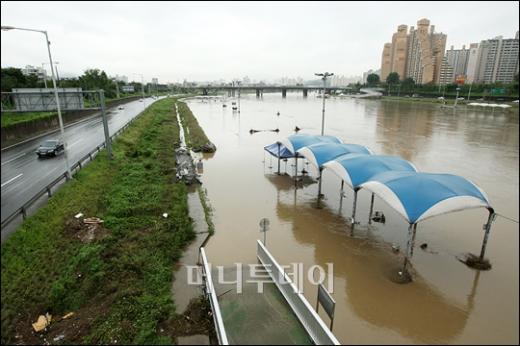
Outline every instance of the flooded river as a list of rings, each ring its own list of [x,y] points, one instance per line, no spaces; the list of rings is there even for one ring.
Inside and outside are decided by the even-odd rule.
[[[266,235],[268,247],[281,264],[302,263],[306,269],[316,264],[325,267],[333,262],[334,289],[333,296],[337,303],[333,331],[343,344],[410,344],[415,343],[488,344],[519,343],[519,249],[518,225],[498,216],[492,228],[486,254],[494,267],[489,271],[478,272],[459,262],[456,256],[469,252],[479,254],[483,236],[482,226],[487,220],[486,209],[475,209],[441,216],[419,223],[416,244],[428,243],[426,252],[417,246],[412,259],[415,275],[413,283],[401,285],[390,280],[402,263],[402,257],[391,250],[392,245],[406,249],[407,223],[381,200],[376,197],[374,210],[384,212],[387,223],[367,225],[370,194],[362,189],[358,194],[357,219],[362,222],[351,237],[348,218],[351,214],[353,193],[348,187],[340,209],[340,178],[324,170],[322,191],[325,195],[321,209],[316,208],[317,183],[296,187],[289,176],[276,176],[277,160],[264,153],[263,147],[294,133],[295,125],[302,129],[299,133],[320,134],[322,100],[311,94],[306,98],[290,92],[284,100],[278,92],[258,99],[253,95],[241,95],[241,115],[232,111],[230,101],[225,109],[221,102],[192,100],[187,103],[218,150],[212,157],[205,157],[202,180],[213,208],[216,233],[207,246],[208,258],[213,264],[229,266],[236,262],[256,263],[256,239],[262,239],[258,224],[263,217],[270,219],[270,228]],[[373,100],[326,99],[325,134],[338,136],[346,142],[366,145],[378,154],[395,155],[413,162],[419,171],[457,174],[467,178],[483,188],[497,212],[518,219],[519,195],[519,113],[459,109],[457,113],[441,110],[438,105],[403,103]],[[311,305],[315,306],[317,289],[305,280],[304,293]],[[292,162],[281,161],[281,171],[295,171]],[[277,129],[281,132],[261,132],[250,134],[250,129]],[[304,167],[315,177],[317,172],[309,165]],[[330,320],[319,311],[327,325]]]

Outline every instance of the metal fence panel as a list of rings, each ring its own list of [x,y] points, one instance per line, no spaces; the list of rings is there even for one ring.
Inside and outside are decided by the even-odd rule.
[[[206,292],[208,296],[211,306],[213,313],[213,317],[216,331],[218,339],[220,345],[229,345],[229,344],[222,317],[218,300],[213,284],[211,273],[211,269],[208,264],[204,248],[200,248],[200,253],[202,258],[203,270],[203,279],[205,280],[205,284]]]
[[[258,239],[257,244],[257,256],[261,263],[269,269],[268,272],[280,291],[281,292],[312,339],[318,345],[339,345],[340,343],[328,328],[303,295],[303,293],[299,293],[297,288],[289,277],[262,243]]]

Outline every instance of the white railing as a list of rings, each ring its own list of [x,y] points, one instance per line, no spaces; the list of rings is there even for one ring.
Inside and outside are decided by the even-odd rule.
[[[257,257],[267,270],[272,279],[296,315],[315,344],[320,345],[339,345],[340,343],[328,328],[303,295],[303,293],[299,293],[297,288],[282,268],[262,243],[258,239],[257,244]]]
[[[202,259],[202,263],[203,279],[205,282],[205,292],[210,302],[213,314],[213,318],[216,332],[218,340],[220,345],[229,345],[219,305],[218,300],[213,284],[211,273],[211,269],[208,263],[204,248],[200,248],[200,252]]]

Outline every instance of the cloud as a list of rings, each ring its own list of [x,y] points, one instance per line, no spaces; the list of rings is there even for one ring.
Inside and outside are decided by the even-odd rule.
[[[379,67],[383,44],[389,41],[399,24],[414,25],[419,18],[428,17],[439,31],[448,34],[448,44],[456,47],[500,35],[511,38],[518,29],[518,2],[474,2],[469,5],[465,2],[375,2],[346,3],[324,2],[315,3],[275,2],[259,3],[209,2],[12,2],[2,2],[2,24],[48,30],[52,44],[52,51],[64,74],[81,74],[86,68],[95,67],[103,69],[111,75],[118,74],[138,79],[134,73],[143,73],[147,80],[157,76],[161,81],[229,79],[246,75],[254,79],[271,79],[283,76],[299,76],[312,79],[314,72],[324,70],[332,71],[340,75],[360,75],[366,70]],[[43,39],[35,33],[9,31],[2,33],[2,66],[40,65],[48,59]]]

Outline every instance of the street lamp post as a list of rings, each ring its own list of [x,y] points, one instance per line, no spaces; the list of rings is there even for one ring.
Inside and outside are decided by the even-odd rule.
[[[241,82],[239,81],[235,82],[237,83],[238,89],[238,112],[240,115],[240,95],[241,97],[240,90],[240,86]]]
[[[460,87],[457,87],[456,90],[456,98],[454,104],[454,108],[458,107],[457,106],[459,95]]]
[[[325,110],[325,102],[326,82],[326,78],[330,76],[332,76],[335,74],[326,72],[324,73],[315,73],[316,76],[320,76],[323,81],[324,88],[323,89],[323,93],[322,98],[323,96],[322,113],[322,118],[321,135],[324,135],[324,130]]]
[[[67,152],[67,144],[65,140],[64,128],[63,123],[60,104],[59,99],[58,91],[56,81],[50,47],[50,40],[49,42],[47,31],[31,29],[21,28],[9,26],[1,26],[1,30],[5,31],[12,30],[19,30],[37,32],[41,33],[45,35],[46,42],[48,50],[49,60],[52,75],[52,79],[57,109],[60,127],[61,139],[64,144],[64,156],[66,164],[67,174],[67,179],[72,178]]]

